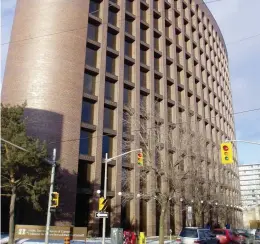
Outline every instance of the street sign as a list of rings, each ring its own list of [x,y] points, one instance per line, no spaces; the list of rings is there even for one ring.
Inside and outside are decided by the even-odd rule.
[[[69,237],[73,240],[86,240],[87,236],[87,228],[85,227],[81,227],[61,226],[50,226],[49,239],[52,240],[64,240],[64,238]],[[44,240],[45,236],[45,226],[31,225],[16,225],[15,228],[15,238],[18,239],[27,239],[40,240]]]
[[[108,212],[96,212],[95,215],[96,218],[108,218]]]
[[[107,209],[108,205],[108,199],[106,199],[102,197],[100,197],[99,200],[99,209],[97,209],[101,212],[103,212]]]

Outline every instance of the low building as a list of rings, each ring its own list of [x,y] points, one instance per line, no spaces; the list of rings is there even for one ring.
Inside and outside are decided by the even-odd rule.
[[[244,227],[249,227],[250,223],[250,221],[255,220],[260,220],[260,163],[258,164],[252,164],[240,165],[239,168],[240,182],[241,194],[241,198],[243,209],[244,209],[243,214]]]

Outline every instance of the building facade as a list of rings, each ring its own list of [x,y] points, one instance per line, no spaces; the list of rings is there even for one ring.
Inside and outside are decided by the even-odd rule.
[[[260,220],[260,168],[260,164],[246,164],[244,165],[239,165],[240,186],[241,192],[241,200],[243,208],[243,215],[244,225],[245,227],[249,227],[249,222],[253,220]]]
[[[65,187],[60,194],[62,206],[62,213],[56,217],[56,224],[71,224],[98,229],[99,221],[93,217],[97,207],[97,190],[103,189],[104,167],[102,163],[106,152],[111,157],[122,153],[122,146],[126,134],[123,125],[125,111],[133,110],[136,121],[140,120],[141,113],[140,104],[144,104],[149,113],[157,112],[165,134],[178,132],[180,121],[190,121],[188,125],[194,133],[199,132],[206,138],[205,147],[208,153],[201,161],[205,175],[204,185],[211,184],[213,191],[222,195],[219,206],[232,206],[232,217],[226,221],[239,223],[240,213],[237,207],[240,202],[239,184],[236,149],[234,153],[235,163],[227,166],[220,165],[219,156],[219,144],[226,139],[235,138],[233,110],[228,65],[228,55],[222,35],[216,22],[205,4],[200,0],[99,0],[51,1],[19,0],[17,4],[2,91],[2,102],[16,104],[27,101],[29,112],[28,132],[47,141],[49,150],[56,146],[63,170],[63,180]],[[146,232],[148,236],[158,233],[158,224],[154,199],[147,199],[143,201],[136,196],[140,190],[140,181],[134,155],[127,164],[121,158],[108,164],[108,194],[111,212],[108,226],[119,226],[125,218],[134,221],[138,229]],[[121,207],[122,197],[117,194],[122,191],[121,176],[124,171],[128,172],[132,196],[127,207]],[[176,207],[176,219],[167,221],[167,227],[178,230],[185,221],[179,215],[180,208]],[[136,133],[131,133],[131,149],[140,148],[140,139]],[[165,158],[176,157],[173,150],[169,151],[165,141],[161,153]],[[133,123],[131,131],[140,131],[140,125]],[[153,127],[157,123],[154,119],[149,121],[149,126]],[[175,132],[168,130],[175,123]],[[189,163],[185,161],[185,168],[189,168]]]

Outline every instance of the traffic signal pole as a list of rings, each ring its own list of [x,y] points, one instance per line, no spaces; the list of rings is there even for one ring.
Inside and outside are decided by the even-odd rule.
[[[48,244],[49,238],[49,233],[51,217],[51,213],[50,208],[51,210],[51,204],[53,188],[55,175],[56,159],[56,148],[53,149],[52,166],[51,174],[50,187],[49,196],[48,207],[47,218],[45,234],[45,244]]]
[[[132,152],[138,151],[142,152],[142,149],[134,149],[136,150],[132,150],[116,156],[114,157],[108,158],[108,154],[106,152],[105,157],[105,167],[104,184],[104,199],[108,198],[107,197],[107,166],[108,162],[109,162],[119,157],[121,157]],[[103,218],[102,236],[102,244],[105,244],[105,240],[106,224],[106,218]],[[47,225],[46,227],[46,234],[47,232]],[[48,243],[48,242],[46,243],[46,241],[45,240],[45,244],[49,244]],[[49,203],[50,205],[50,200]]]

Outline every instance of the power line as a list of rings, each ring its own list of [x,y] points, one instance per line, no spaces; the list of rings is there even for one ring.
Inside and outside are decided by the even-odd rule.
[[[227,43],[226,45],[234,44],[244,41],[255,38],[260,36],[260,33],[258,33],[258,34],[247,37],[244,38],[239,40]]]
[[[83,26],[85,27],[71,29],[69,30],[57,32],[44,35],[35,37],[25,38],[26,39],[10,42],[2,43],[1,46],[5,45],[10,44],[16,43],[24,41],[31,40],[43,37],[55,35],[63,33],[70,32],[77,30],[81,30],[87,28],[87,26]],[[190,6],[204,5],[216,2],[223,1],[221,0],[211,0],[213,1],[204,2],[197,4],[192,5]],[[93,12],[89,12],[89,14],[93,14],[100,11],[100,9],[94,11]],[[122,21],[126,19],[124,18],[122,18],[117,21]],[[101,25],[106,24],[108,24],[108,22],[103,22],[105,23],[101,23]],[[114,5],[110,3],[108,6],[108,9],[111,5],[112,6]],[[155,14],[153,13],[149,14],[146,14],[149,16]],[[136,16],[136,18],[140,18],[142,16],[138,15],[140,16]],[[183,9],[181,8],[175,8],[178,10]],[[161,13],[165,12],[165,10],[164,10],[159,13]]]
[[[48,145],[51,144],[59,143],[60,142],[60,143],[65,142],[78,141],[86,139],[102,137],[107,136],[112,136],[108,134],[104,135],[98,136],[91,136],[74,139],[71,139],[62,141],[57,141],[49,142]],[[260,111],[260,108],[256,108],[254,109],[246,110],[232,113],[232,115],[247,113],[249,112]],[[182,121],[184,122],[180,122],[172,123],[177,125],[180,124],[194,122],[196,121]],[[131,133],[141,131],[140,128],[139,130],[135,130],[131,131]],[[150,127],[152,128],[147,128],[147,130],[151,130],[156,128],[158,127]],[[214,117],[203,118],[206,119],[215,118],[218,116],[212,116]],[[170,127],[173,125],[168,126]]]

